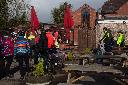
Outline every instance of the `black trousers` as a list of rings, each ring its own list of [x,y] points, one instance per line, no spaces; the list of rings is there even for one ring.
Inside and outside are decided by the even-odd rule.
[[[41,50],[38,44],[35,44],[33,49],[34,53],[34,63],[35,65],[38,64],[38,58],[41,57]]]
[[[28,54],[17,54],[16,56],[19,63],[20,74],[22,78],[23,77],[24,77],[27,71],[28,73],[29,69],[29,59]],[[25,62],[25,66],[24,68],[24,64]]]
[[[104,48],[106,52],[111,52],[112,48],[111,44],[112,42],[112,40],[110,39],[105,39],[104,42]]]
[[[3,76],[4,78],[5,72],[4,70],[5,66],[5,61],[3,57],[1,57],[0,60],[0,80]]]
[[[123,40],[120,45],[120,47],[124,47],[125,45],[124,40]],[[119,46],[118,44],[117,47]]]
[[[38,52],[34,52],[34,63],[35,65],[38,64],[38,60],[39,56],[40,53]]]
[[[9,55],[11,56],[5,56],[5,59],[7,63],[6,62],[5,68],[5,72],[7,76],[11,74],[10,67],[12,63],[13,59],[13,55]]]

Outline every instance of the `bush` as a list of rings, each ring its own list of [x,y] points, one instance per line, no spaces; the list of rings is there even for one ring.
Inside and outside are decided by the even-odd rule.
[[[44,62],[43,58],[40,58],[39,62],[35,67],[34,71],[33,72],[34,76],[43,76],[44,74]]]
[[[87,48],[84,50],[84,54],[90,54],[91,52],[91,48]]]
[[[73,56],[72,52],[68,52],[67,56],[68,58],[68,60],[72,61],[73,57]]]

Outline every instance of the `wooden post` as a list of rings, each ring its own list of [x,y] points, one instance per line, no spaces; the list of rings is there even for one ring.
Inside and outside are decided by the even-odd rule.
[[[67,84],[70,85],[71,83],[70,78],[71,80],[71,72],[68,71],[68,75]]]
[[[85,77],[86,76],[80,76],[80,77],[72,81],[72,83],[73,83]]]

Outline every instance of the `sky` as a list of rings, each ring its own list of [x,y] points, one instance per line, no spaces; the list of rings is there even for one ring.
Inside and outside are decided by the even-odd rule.
[[[72,5],[72,9],[73,11],[78,9],[80,7],[85,3],[86,3],[92,7],[93,8],[97,10],[98,9],[102,6],[105,1],[108,1],[106,0],[29,0],[29,2],[28,3],[34,6],[38,17],[40,22],[49,23],[51,23],[52,19],[51,10],[56,7],[59,7],[60,4],[66,1],[67,2],[71,4]]]

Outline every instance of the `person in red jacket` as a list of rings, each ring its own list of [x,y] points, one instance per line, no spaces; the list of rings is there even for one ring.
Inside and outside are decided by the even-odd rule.
[[[10,67],[12,63],[14,54],[14,47],[13,38],[12,40],[11,35],[10,37],[8,33],[7,36],[4,36],[4,48],[3,52],[6,62],[7,62],[5,66],[5,72],[7,77],[12,77],[10,73]]]

